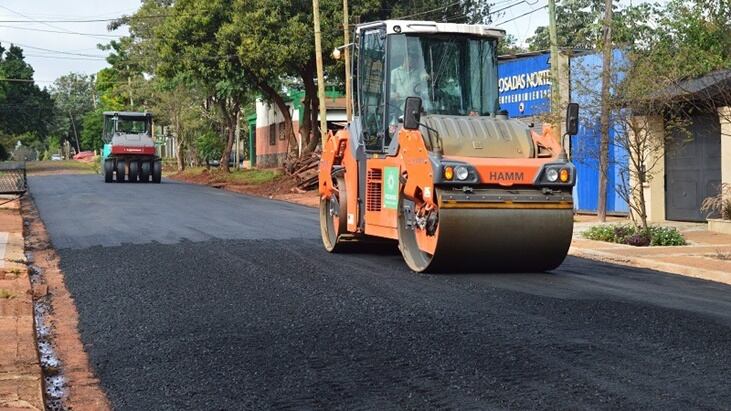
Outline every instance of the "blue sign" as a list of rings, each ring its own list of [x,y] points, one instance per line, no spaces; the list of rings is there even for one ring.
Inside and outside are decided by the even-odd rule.
[[[510,117],[524,117],[543,114],[550,112],[550,76],[549,53],[534,56],[523,57],[512,60],[501,61],[498,68],[499,84],[499,104],[501,109],[508,111]]]

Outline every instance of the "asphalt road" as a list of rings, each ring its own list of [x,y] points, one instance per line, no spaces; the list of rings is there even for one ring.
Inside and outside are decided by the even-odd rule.
[[[320,245],[316,210],[298,206],[167,181],[160,185],[105,184],[96,176],[47,176],[30,178],[31,192],[62,259],[66,280],[79,308],[81,335],[102,385],[116,409],[267,409],[271,408],[418,409],[536,409],[730,409],[731,401],[731,287],[683,277],[569,258],[556,272],[528,274],[416,275],[408,271],[395,249],[374,250],[348,255],[328,255]]]

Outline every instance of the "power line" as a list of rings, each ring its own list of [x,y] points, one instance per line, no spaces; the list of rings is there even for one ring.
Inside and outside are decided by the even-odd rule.
[[[5,25],[0,25],[0,27],[4,28],[37,32],[57,33],[62,34],[68,34],[85,36],[94,37],[98,37],[117,38],[124,37],[121,35],[105,34],[89,33],[85,33],[70,31],[50,30],[37,28],[21,27]]]
[[[457,5],[461,3],[461,0],[456,1],[439,7],[434,9],[419,12],[408,15],[393,18],[398,20],[402,19],[406,19],[417,16],[439,11],[444,10],[450,7]]]
[[[30,17],[21,13],[11,9],[5,6],[0,5],[0,8],[4,9],[12,13],[20,16],[23,17],[31,19],[31,21],[43,24],[44,25],[53,29],[67,31],[65,32],[70,32],[70,31],[64,28],[52,25],[42,21],[33,19]],[[103,38],[94,36],[92,35],[88,37],[104,40]]]
[[[68,55],[84,57],[88,57],[105,59],[106,56],[95,55],[82,53],[75,53],[66,51],[62,51],[49,49],[37,47],[19,43],[17,43],[5,40],[0,40],[0,43],[4,42],[7,43],[25,48],[37,50],[44,51],[52,53]]]
[[[53,20],[0,20],[0,23],[39,23],[43,24],[50,23],[84,23],[105,22],[109,22],[116,21],[126,16],[122,16],[115,18],[93,19],[75,19]],[[174,15],[171,14],[158,14],[160,15],[138,16],[133,17],[139,19],[149,19],[170,17]]]
[[[548,7],[547,5],[532,10],[522,14],[510,19],[495,24],[495,26],[499,26],[504,24],[518,19],[536,12],[546,8]]]

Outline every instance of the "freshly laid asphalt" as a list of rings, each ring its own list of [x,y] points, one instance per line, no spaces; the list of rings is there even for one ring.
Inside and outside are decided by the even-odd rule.
[[[99,176],[45,176],[30,178],[30,190],[59,254],[67,283],[79,310],[81,336],[103,387],[115,409],[268,409],[272,408],[413,409],[536,409],[730,409],[731,401],[731,286],[662,273],[622,267],[569,257],[559,269],[551,273],[507,274],[417,275],[408,270],[394,247],[371,248],[354,254],[329,255],[321,247],[316,209],[168,181],[160,185],[104,184]]]

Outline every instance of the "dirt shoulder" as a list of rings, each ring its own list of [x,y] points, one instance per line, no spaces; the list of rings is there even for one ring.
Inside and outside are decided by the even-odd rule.
[[[268,198],[277,200],[290,202],[310,207],[319,207],[319,197],[316,191],[303,192],[297,189],[295,181],[290,177],[282,174],[277,169],[253,170],[245,170],[235,171],[227,175],[216,170],[192,169],[184,172],[165,175],[171,179],[189,183],[205,185],[229,191]]]
[[[23,223],[18,206],[18,200],[4,205],[0,209],[0,287],[0,409],[44,409],[43,380],[35,338],[33,301],[29,271],[25,263],[23,244]]]
[[[54,354],[59,360],[58,372],[63,378],[63,383],[55,382],[59,391],[57,402],[62,403],[62,408],[92,410],[110,410],[109,403],[92,370],[78,331],[78,314],[72,297],[64,284],[64,276],[59,266],[60,258],[51,244],[45,227],[32,200],[25,198],[22,202],[22,213],[25,223],[26,252],[33,257],[30,262],[38,277],[33,282],[33,292],[37,300],[42,299],[48,306],[46,323],[49,327],[50,339]],[[50,377],[46,371],[47,386]]]
[[[28,175],[43,175],[66,174],[97,174],[99,165],[96,161],[86,162],[74,160],[66,160],[62,161],[32,161],[26,162],[26,170]]]

